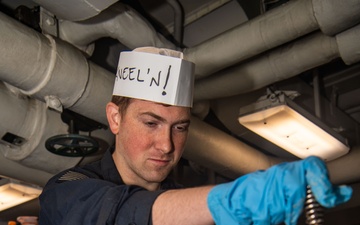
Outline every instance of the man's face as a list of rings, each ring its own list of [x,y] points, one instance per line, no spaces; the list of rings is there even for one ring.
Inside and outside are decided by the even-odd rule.
[[[119,129],[116,139],[116,148],[114,157],[118,169],[124,181],[127,183],[140,185],[144,183],[159,183],[164,180],[177,163],[182,155],[187,136],[190,119],[190,113],[189,108],[165,105],[148,101],[133,99],[127,109],[125,114],[120,116]]]

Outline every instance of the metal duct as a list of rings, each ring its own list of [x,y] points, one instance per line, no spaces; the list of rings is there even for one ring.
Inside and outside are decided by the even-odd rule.
[[[190,48],[184,50],[184,57],[188,60],[196,63],[195,73],[198,79],[204,77],[249,58],[275,47],[295,39],[318,29],[329,31],[331,33],[337,33],[355,25],[360,22],[360,16],[359,12],[360,8],[359,0],[344,0],[340,1],[336,0],[294,0],[271,10],[266,13],[240,25],[197,46]]]
[[[360,57],[358,53],[360,50],[360,43],[358,40],[360,37],[360,25],[358,25],[336,36],[338,38],[327,36],[319,32],[312,34],[293,43],[288,44],[243,64],[226,69],[206,78],[197,81],[195,85],[194,101],[209,99],[213,99],[232,96],[244,93],[264,87],[275,82],[283,80],[298,75],[307,70],[327,63],[340,56],[344,56],[343,60],[347,63],[353,63],[357,60],[360,61]]]
[[[119,2],[96,16],[85,21],[79,22],[74,22],[63,20],[59,22],[59,37],[64,40],[77,46],[81,49],[87,49],[85,47],[101,37],[111,37],[118,40],[121,43],[131,49],[138,47],[149,46],[163,47],[165,48],[176,49],[175,45],[156,32],[154,28],[143,17],[130,7]]]

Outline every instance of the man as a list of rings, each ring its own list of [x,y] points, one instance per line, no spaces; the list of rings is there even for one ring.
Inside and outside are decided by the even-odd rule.
[[[170,225],[211,224],[277,224],[284,222],[289,225],[295,224],[303,208],[307,184],[309,185],[318,201],[326,207],[333,207],[348,200],[351,195],[351,188],[333,186],[329,181],[325,164],[320,159],[313,157],[297,162],[280,164],[265,171],[259,171],[239,178],[232,182],[213,186],[180,189],[176,184],[167,179],[167,176],[176,165],[182,155],[190,123],[190,108],[192,104],[193,74],[193,64],[182,59],[182,53],[166,49],[143,48],[121,54],[114,89],[112,102],[107,104],[106,111],[110,129],[116,136],[114,149],[106,153],[101,161],[84,166],[70,169],[59,174],[49,181],[40,197],[41,208],[40,217],[40,225],[61,224],[139,224]]]

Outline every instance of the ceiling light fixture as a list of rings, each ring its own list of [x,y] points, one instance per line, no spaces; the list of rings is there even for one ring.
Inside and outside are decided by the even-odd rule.
[[[10,208],[21,204],[34,199],[38,197],[40,194],[42,190],[39,188],[34,187],[26,185],[20,183],[16,183],[12,180],[2,179],[2,181],[6,180],[4,181],[8,182],[0,186],[0,211],[3,211]]]
[[[240,124],[287,151],[300,158],[305,158],[311,155],[318,156],[327,161],[332,160],[348,153],[349,149],[344,138],[339,134],[325,125],[322,121],[297,105],[289,98],[287,93],[278,91],[262,97],[255,103],[240,109],[240,113],[238,120]],[[289,92],[291,95],[296,96],[295,92]]]

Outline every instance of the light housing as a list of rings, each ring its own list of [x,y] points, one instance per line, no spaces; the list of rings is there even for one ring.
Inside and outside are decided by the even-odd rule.
[[[240,109],[240,114],[238,118],[239,123],[255,133],[259,135],[285,150],[300,158],[305,158],[311,155],[317,156],[327,161],[332,160],[348,153],[349,147],[346,143],[346,139],[332,129],[327,126],[315,116],[306,111],[297,105],[282,92],[270,94],[261,98],[255,103]]]
[[[19,205],[36,198],[39,196],[42,190],[41,189],[34,186],[32,186],[26,185],[21,183],[6,179],[2,179],[2,181],[6,181],[6,183],[2,182],[4,184],[0,186],[0,211],[3,211],[12,207]]]

